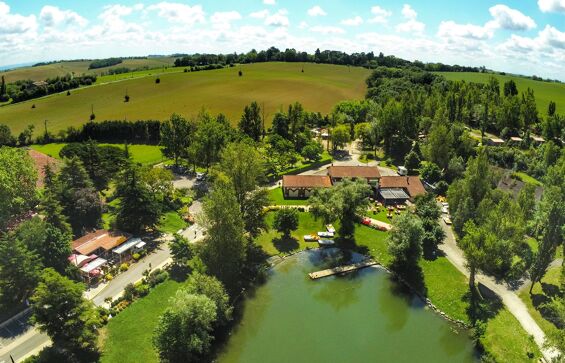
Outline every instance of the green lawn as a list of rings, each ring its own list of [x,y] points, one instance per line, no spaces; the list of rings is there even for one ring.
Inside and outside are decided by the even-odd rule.
[[[182,284],[172,280],[168,280],[157,286],[145,297],[135,302],[114,318],[110,320],[107,326],[103,330],[101,334],[103,338],[101,363],[112,363],[117,362],[124,363],[153,362],[157,363],[159,360],[157,354],[153,348],[152,341],[152,335],[158,321],[159,316],[163,313],[167,306],[168,300],[174,295]]]
[[[127,146],[134,162],[144,165],[154,165],[165,160],[158,145],[143,145],[135,144]],[[66,144],[64,143],[50,143],[52,144],[38,145],[32,145],[31,148],[45,154],[57,159],[61,159],[59,153]],[[124,144],[106,144],[102,143],[98,145],[105,146],[110,145],[119,147],[123,150],[125,148]]]
[[[542,280],[542,284],[536,283],[532,291],[532,295],[530,295],[529,290],[530,286],[525,286],[519,295],[522,300],[526,305],[531,315],[541,328],[546,334],[557,330],[557,327],[552,323],[544,318],[540,312],[536,307],[541,303],[550,300],[550,294],[555,292],[557,287],[559,286],[559,281],[561,273],[561,267],[555,267],[548,270],[548,271]]]
[[[514,172],[513,175],[515,177],[521,181],[528,184],[532,184],[536,186],[541,186],[543,185],[541,182],[527,174],[523,172],[517,171],[518,172]]]
[[[491,353],[494,357],[496,362],[538,362],[541,356],[541,354],[536,344],[530,336],[525,332],[520,324],[510,312],[505,307],[498,311],[497,315],[488,322],[484,336],[481,340],[487,351]],[[532,359],[527,355],[532,353]]]
[[[557,104],[557,113],[563,113],[565,109],[565,84],[561,83],[553,83],[540,81],[536,81],[522,77],[507,75],[500,75],[484,73],[464,72],[437,72],[449,80],[464,80],[468,82],[486,83],[491,76],[498,78],[502,91],[503,83],[513,79],[515,82],[519,92],[524,92],[530,87],[534,92],[539,113],[545,115],[550,101],[555,101]]]
[[[270,189],[269,192],[269,197],[273,205],[307,205],[309,200],[305,199],[285,199],[281,187],[276,187],[278,188]]]
[[[142,77],[73,90],[68,97],[65,92],[41,98],[6,106],[0,108],[0,123],[8,125],[16,135],[29,124],[34,124],[37,130],[43,127],[44,120],[49,120],[49,130],[54,133],[72,126],[77,127],[88,121],[92,104],[97,120],[135,120],[146,119],[163,120],[168,118],[175,112],[187,117],[195,116],[203,107],[214,113],[224,113],[235,125],[241,116],[244,107],[254,100],[265,107],[268,127],[275,113],[281,108],[299,100],[307,111],[328,113],[338,101],[350,99],[363,99],[366,92],[365,81],[371,71],[365,68],[323,64],[270,62],[241,65],[243,76],[238,76],[239,67],[189,73],[169,72],[160,75],[161,84],[156,84],[153,76]],[[130,97],[130,102],[123,102],[126,91]]]
[[[187,224],[176,211],[168,211],[161,217],[159,222],[157,228],[160,232],[173,234],[180,230],[186,228]]]

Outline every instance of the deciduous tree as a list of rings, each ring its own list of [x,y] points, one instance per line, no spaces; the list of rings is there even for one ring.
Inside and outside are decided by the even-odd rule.
[[[298,228],[298,213],[296,209],[292,208],[285,208],[277,211],[275,215],[273,223],[273,227],[279,232],[283,233],[285,238],[290,238],[290,233]]]

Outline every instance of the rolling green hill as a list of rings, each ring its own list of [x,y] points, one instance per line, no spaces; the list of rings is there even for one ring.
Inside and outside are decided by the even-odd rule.
[[[155,57],[157,58],[137,59],[124,59],[122,63],[113,66],[89,70],[90,61],[80,61],[62,62],[34,67],[26,67],[0,72],[5,78],[7,83],[10,83],[18,80],[29,79],[38,81],[74,73],[78,75],[85,73],[98,75],[111,69],[125,67],[132,69],[147,67],[152,68],[167,66],[173,66],[175,58],[169,57]]]
[[[340,100],[351,99],[362,99],[366,91],[365,80],[370,73],[368,69],[333,65],[304,63],[257,63],[216,70],[195,72],[167,72],[160,74],[160,84],[155,83],[155,75],[119,81],[72,90],[69,97],[65,92],[16,104],[0,107],[0,122],[9,126],[17,134],[29,124],[34,124],[37,130],[43,130],[43,121],[48,120],[49,131],[56,132],[69,126],[77,127],[88,121],[92,106],[97,120],[108,120],[167,119],[174,112],[189,117],[195,115],[204,107],[214,113],[223,112],[235,124],[239,120],[244,106],[255,100],[264,106],[269,123],[276,111],[296,101],[301,102],[307,110],[326,113]],[[131,99],[128,103],[124,102],[126,90]],[[240,68],[244,76],[237,76]]]
[[[551,100],[557,103],[557,113],[561,114],[565,114],[565,84],[561,83],[553,83],[533,80],[522,77],[515,76],[484,73],[458,72],[437,72],[449,80],[464,80],[468,82],[486,83],[491,76],[498,78],[501,84],[501,89],[504,82],[513,79],[517,85],[519,93],[530,87],[534,92],[539,114],[544,117],[547,113],[548,105]]]

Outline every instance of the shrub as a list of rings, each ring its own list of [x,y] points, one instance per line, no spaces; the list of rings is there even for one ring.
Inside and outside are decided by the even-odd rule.
[[[32,104],[31,108],[33,109],[36,108],[35,104]]]
[[[130,101],[130,96],[126,94],[124,97],[124,102],[126,102],[126,103]]]
[[[131,283],[125,286],[123,296],[124,300],[129,302],[133,301],[134,298],[136,294],[136,290],[135,286]]]
[[[132,257],[135,261],[139,260],[141,257],[142,256],[138,253],[134,253]]]
[[[129,269],[129,265],[127,263],[123,263],[119,266],[121,267],[119,268],[121,272],[127,271]]]
[[[141,284],[135,287],[135,295],[139,297],[141,297],[146,296],[149,292],[150,287],[146,284]]]
[[[238,73],[239,76],[241,77],[243,74],[244,73],[240,70]]]
[[[70,96],[71,95],[70,91],[67,91],[67,94],[65,95]]]
[[[151,273],[147,279],[147,284],[148,282],[149,286],[153,287],[165,281],[169,276],[168,271],[157,270],[152,273]]]
[[[109,273],[108,272],[105,276],[105,278],[107,281],[111,281],[113,279],[113,275]]]
[[[160,78],[156,78],[155,81],[156,84],[160,84]]]

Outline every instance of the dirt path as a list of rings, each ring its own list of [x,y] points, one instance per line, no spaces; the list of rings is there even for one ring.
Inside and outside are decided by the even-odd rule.
[[[545,359],[549,362],[558,355],[554,349],[548,349],[543,347],[546,337],[544,333],[529,313],[527,307],[517,295],[517,291],[512,289],[504,283],[500,283],[488,276],[477,274],[476,281],[481,283],[494,292],[501,298],[504,304],[519,322],[527,333],[533,336],[536,343],[539,347]],[[469,277],[469,272],[466,266],[466,261],[462,250],[458,247],[451,227],[447,226],[442,220],[441,224],[446,236],[445,240],[439,247],[446,255],[447,259],[459,270],[466,276]]]

